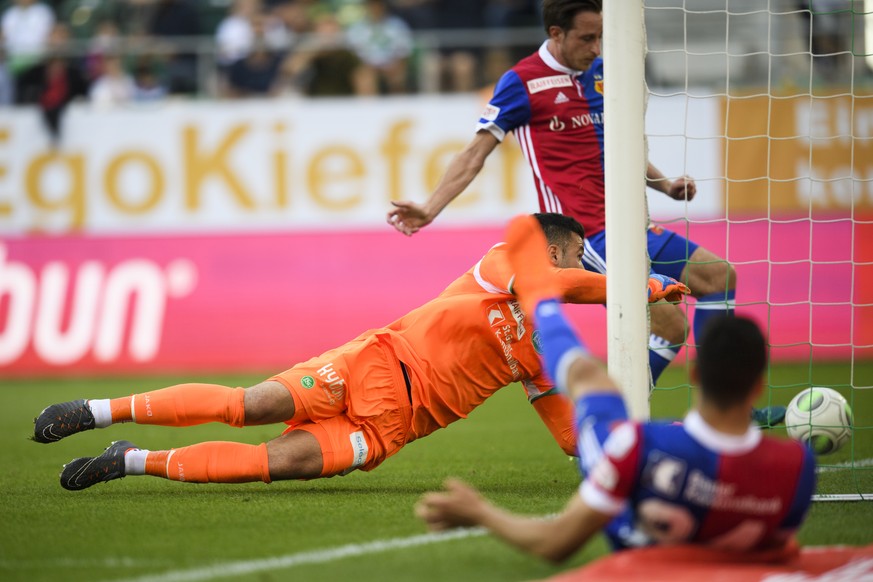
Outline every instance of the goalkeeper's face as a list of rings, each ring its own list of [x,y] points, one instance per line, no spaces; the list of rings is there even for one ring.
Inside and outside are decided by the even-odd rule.
[[[563,240],[560,244],[553,244],[549,245],[549,253],[552,264],[560,268],[569,269],[573,268],[580,269],[585,269],[582,262],[584,251],[584,241],[581,236],[575,233],[571,233],[564,242]]]
[[[602,17],[599,13],[584,11],[576,14],[573,20],[573,27],[566,31],[556,27],[552,27],[551,34],[551,39],[555,42],[558,54],[556,56],[561,64],[577,71],[583,71],[588,69],[596,57],[601,54],[602,29]]]

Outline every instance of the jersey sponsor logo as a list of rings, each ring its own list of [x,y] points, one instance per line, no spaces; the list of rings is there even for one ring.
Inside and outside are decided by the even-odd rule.
[[[332,361],[319,369],[317,373],[321,382],[321,387],[328,399],[329,404],[332,405],[343,402],[345,393],[345,382],[337,373],[333,367]]]
[[[549,129],[554,132],[558,132],[562,131],[566,128],[566,124],[557,116],[553,116],[549,124]]]
[[[353,461],[351,466],[352,468],[360,466],[366,461],[369,449],[368,445],[362,431],[357,431],[349,435],[350,440],[353,451]]]
[[[554,104],[562,104],[568,102],[569,102],[569,98],[562,92],[564,91],[559,91],[557,95],[554,100]]]
[[[506,302],[512,315],[516,322],[517,326],[517,339],[521,340],[526,333],[526,329],[524,323],[526,317],[518,301],[513,299]]]
[[[147,259],[131,258],[112,265],[89,259],[76,268],[62,261],[50,261],[38,270],[23,262],[9,260],[7,247],[0,242],[0,298],[8,296],[5,322],[0,314],[0,366],[15,362],[30,349],[41,362],[54,366],[71,365],[90,355],[99,363],[114,363],[127,356],[135,362],[147,362],[155,359],[159,354],[168,305],[174,300],[190,296],[197,287],[198,273],[196,265],[188,259],[177,258],[164,265]]]
[[[545,90],[562,87],[569,87],[573,86],[573,79],[568,75],[557,75],[555,76],[543,77],[531,80],[527,82],[527,87],[529,94],[534,94]]]
[[[505,324],[505,316],[502,310],[499,303],[494,303],[487,308],[487,316],[489,324],[492,327],[501,326]]]
[[[726,511],[762,515],[774,515],[780,512],[782,508],[782,500],[779,496],[767,497],[758,497],[753,494],[743,495],[737,495],[736,485],[732,483],[725,483],[711,479],[700,470],[692,470],[689,475],[688,482],[685,488],[684,497],[689,502],[719,510]]]
[[[542,355],[543,353],[542,341],[541,334],[539,330],[535,330],[532,334],[531,340],[534,348],[537,354]]]
[[[570,120],[572,128],[586,127],[590,125],[603,125],[603,117],[602,113],[584,113],[586,114],[576,115],[571,117]]]
[[[301,384],[306,390],[310,389],[315,385],[315,381],[313,377],[308,375],[301,378]]]
[[[506,361],[512,375],[514,381],[518,381],[521,376],[518,360],[514,357],[512,344],[513,342],[512,325],[507,324],[495,331],[495,335],[500,343]]]
[[[663,497],[670,499],[674,499],[678,497],[687,472],[687,463],[683,460],[667,455],[660,451],[654,450],[649,455],[642,479],[644,484]]]
[[[481,118],[487,121],[493,121],[497,118],[499,114],[501,109],[489,103],[485,108],[481,114]]]
[[[594,125],[599,126],[603,126],[603,114],[598,112],[593,113],[587,113],[570,116],[569,121],[570,127],[574,129],[578,128],[582,128]],[[549,122],[549,129],[554,132],[560,132],[567,128],[567,123],[556,115],[551,118]]]

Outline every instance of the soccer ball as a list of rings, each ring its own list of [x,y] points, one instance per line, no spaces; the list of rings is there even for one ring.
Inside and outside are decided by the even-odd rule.
[[[835,390],[823,387],[811,387],[797,394],[788,405],[785,420],[788,435],[793,438],[807,445],[817,454],[821,455],[833,453],[843,446],[850,437],[852,430],[852,410],[844,397]]]

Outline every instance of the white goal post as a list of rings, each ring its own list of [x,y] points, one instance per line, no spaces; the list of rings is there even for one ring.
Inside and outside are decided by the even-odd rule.
[[[645,295],[648,267],[646,247],[646,227],[648,219],[645,195],[646,144],[644,134],[646,88],[645,83],[645,46],[643,0],[604,1],[603,11],[604,31],[603,43],[604,65],[604,114],[605,120],[604,153],[606,201],[605,213],[606,229],[606,253],[609,263],[607,283],[607,343],[609,372],[624,389],[631,417],[643,420],[649,417],[648,327]]]

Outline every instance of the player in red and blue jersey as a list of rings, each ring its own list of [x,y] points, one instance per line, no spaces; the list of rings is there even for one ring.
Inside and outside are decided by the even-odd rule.
[[[533,314],[542,345],[544,367],[558,388],[574,399],[580,468],[586,477],[577,493],[555,519],[536,520],[511,514],[488,503],[474,489],[457,481],[448,482],[448,492],[426,494],[416,511],[434,530],[460,526],[483,526],[502,539],[526,551],[554,560],[564,559],[583,546],[594,533],[603,529],[615,549],[662,544],[692,543],[730,552],[783,549],[806,516],[815,486],[815,461],[811,451],[796,441],[766,436],[748,419],[752,405],[763,389],[767,360],[766,342],[755,322],[743,317],[715,317],[702,333],[694,375],[700,391],[695,406],[681,424],[629,422],[621,392],[600,362],[591,357],[564,317],[556,299],[559,291],[546,277],[548,265],[534,221],[520,216],[510,224],[507,234],[509,259],[516,274],[515,289],[527,313]]]
[[[543,21],[549,37],[535,53],[523,59],[499,79],[492,98],[478,122],[475,138],[452,162],[435,191],[424,204],[396,200],[387,221],[409,236],[433,221],[443,208],[459,195],[480,172],[486,159],[508,133],[513,132],[531,169],[541,211],[570,215],[583,225],[586,235],[585,268],[606,274],[604,163],[603,64],[600,56],[602,31],[601,0],[544,0]],[[652,226],[648,234],[648,250],[654,271],[687,283],[696,299],[693,327],[697,337],[710,317],[734,312],[736,274],[731,265],[703,247],[671,231]],[[677,355],[686,339],[687,321],[679,306],[660,303],[652,306],[649,362],[654,382]],[[694,181],[683,177],[670,181],[650,163],[646,173],[649,186],[677,200],[691,200],[697,192]],[[784,410],[772,408],[763,420],[780,421]]]

